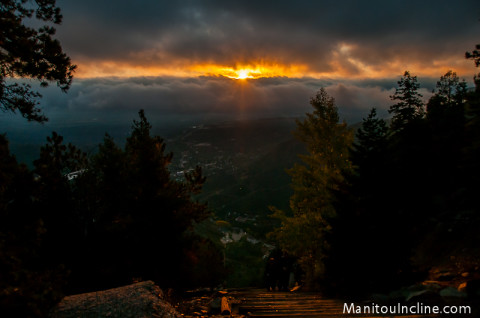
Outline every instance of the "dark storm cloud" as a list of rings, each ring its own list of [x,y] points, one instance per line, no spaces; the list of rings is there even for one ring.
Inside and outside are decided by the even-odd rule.
[[[454,55],[461,59],[464,52],[472,47],[478,41],[480,12],[476,1],[314,1],[125,1],[68,1],[60,2],[64,16],[64,24],[58,28],[59,39],[74,60],[109,60],[144,65],[166,65],[177,62],[230,64],[234,62],[246,62],[265,59],[282,63],[303,63],[317,71],[332,71],[332,60],[339,59],[352,74],[360,70],[346,60],[351,57],[374,67],[400,59],[417,61],[429,65],[434,60]],[[350,45],[350,52],[339,52],[339,47],[343,44]]]

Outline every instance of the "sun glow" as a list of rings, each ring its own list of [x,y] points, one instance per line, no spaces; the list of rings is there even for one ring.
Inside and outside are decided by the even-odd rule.
[[[471,68],[471,62],[467,60],[457,61],[456,58],[433,61],[432,66],[428,66],[396,60],[380,65],[369,64],[349,54],[350,47],[341,46],[328,64],[330,68],[319,72],[305,64],[287,64],[262,61],[253,61],[249,63],[234,63],[230,64],[202,63],[195,64],[183,61],[167,64],[140,64],[111,61],[77,61],[78,69],[75,74],[76,78],[126,77],[154,77],[158,76],[177,77],[222,77],[241,82],[263,78],[285,77],[292,78],[302,78],[306,77],[320,79],[324,78],[333,79],[350,78],[348,79],[382,78],[395,77],[407,69],[414,70],[418,76],[428,76],[437,77],[439,69],[449,70],[453,69],[461,76],[468,75]]]
[[[234,78],[238,79],[242,79],[253,78],[253,77],[254,76],[250,75],[250,71],[248,70],[242,69],[237,72],[237,77]]]
[[[148,76],[167,76],[180,77],[217,76],[229,78],[235,80],[250,80],[262,78],[281,77],[301,77],[308,76],[307,66],[303,65],[289,65],[259,62],[260,63],[224,65],[206,63],[204,64],[191,64],[173,63],[170,65],[131,65],[126,63],[106,62],[84,63],[80,63],[76,76],[81,78],[102,77],[125,77]]]
[[[266,76],[266,72],[264,75],[261,70],[258,70],[250,68],[235,69],[231,68],[224,68],[220,70],[219,75],[234,79],[244,80],[249,79],[253,79],[261,77],[269,77],[271,76]]]
[[[192,71],[200,73],[203,75],[212,76],[223,76],[231,79],[242,80],[276,77],[301,77],[305,75],[306,67],[302,65],[286,65],[274,64],[257,63],[253,64],[236,64],[234,67],[211,64],[196,65],[191,68]]]

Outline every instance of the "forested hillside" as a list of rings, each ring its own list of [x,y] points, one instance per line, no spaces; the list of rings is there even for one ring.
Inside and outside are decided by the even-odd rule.
[[[389,124],[377,116],[375,107],[365,118],[354,139],[354,131],[340,121],[334,99],[323,88],[310,100],[313,110],[306,119],[297,121],[297,135],[307,146],[308,154],[290,170],[294,192],[290,201],[290,210],[273,209],[274,215],[283,224],[271,233],[286,253],[296,256],[305,273],[304,280],[311,288],[321,288],[334,293],[350,294],[386,291],[427,279],[436,280],[441,273],[449,273],[453,286],[466,277],[473,281],[479,280],[479,237],[477,229],[480,223],[475,194],[478,188],[478,127],[479,78],[475,76],[475,89],[467,89],[467,84],[451,71],[440,77],[432,97],[424,104],[419,90],[420,84],[415,76],[406,71],[398,83],[390,109],[392,118]],[[478,64],[478,51],[466,55]]]

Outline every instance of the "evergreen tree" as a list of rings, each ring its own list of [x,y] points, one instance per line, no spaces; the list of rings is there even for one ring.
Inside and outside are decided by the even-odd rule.
[[[54,266],[62,265],[68,267],[73,263],[83,230],[82,214],[77,208],[74,195],[75,189],[75,180],[69,180],[68,174],[72,172],[79,172],[86,167],[87,162],[86,154],[71,144],[63,144],[63,137],[54,132],[51,137],[47,137],[47,143],[40,148],[40,158],[34,161],[36,179],[35,192],[37,214],[41,216],[46,229],[42,253],[44,263]],[[64,251],[59,254],[59,250]]]
[[[79,213],[79,226],[82,230],[80,236],[81,245],[74,263],[70,269],[68,293],[80,293],[95,290],[106,289],[131,282],[131,278],[120,280],[119,277],[125,276],[123,263],[124,257],[121,238],[125,233],[125,224],[124,219],[127,214],[126,198],[128,197],[127,182],[125,174],[126,170],[125,154],[115,143],[112,137],[106,134],[103,143],[99,145],[99,151],[90,158],[87,168],[80,176],[75,179],[75,185],[73,194],[74,206]]]
[[[398,82],[398,86],[396,89],[395,94],[389,97],[394,101],[398,102],[390,107],[389,112],[393,115],[391,123],[391,127],[393,131],[397,131],[403,129],[404,126],[424,116],[424,106],[421,99],[422,95],[418,91],[420,86],[417,82],[417,76],[411,76],[409,72],[405,71],[404,75]]]
[[[38,80],[42,86],[48,86],[48,83],[54,81],[64,91],[69,89],[73,77],[73,73],[76,67],[72,65],[68,56],[64,53],[58,40],[54,39],[55,29],[48,24],[60,24],[62,19],[59,8],[55,4],[56,0],[37,0],[28,4],[23,0],[1,0],[0,9],[0,110],[18,112],[30,121],[37,121],[42,122],[47,120],[38,107],[37,98],[42,96],[37,92],[32,90],[29,84],[8,83],[7,79],[27,78]],[[24,22],[35,15],[36,21],[47,24],[37,29]]]
[[[434,94],[429,100],[427,104],[427,118],[435,130],[434,134],[442,134],[442,130],[449,127],[456,127],[457,130],[463,128],[464,124],[464,106],[467,95],[467,85],[464,80],[460,81],[455,72],[449,71],[436,83],[436,90],[434,90]],[[455,132],[448,131],[443,134],[448,135]]]
[[[329,278],[329,285],[335,292],[345,294],[366,294],[370,292],[377,292],[386,291],[399,285],[404,277],[399,274],[405,267],[405,261],[410,255],[404,250],[406,229],[401,226],[405,221],[392,210],[392,201],[389,157],[389,133],[386,121],[378,118],[374,107],[356,133],[356,140],[351,151],[351,157],[354,168],[346,177],[342,191],[337,192],[336,208],[337,216],[332,223],[333,230],[330,236],[331,250],[326,263],[326,271]]]
[[[471,52],[466,52],[465,54],[465,58],[468,59],[473,59],[476,67],[480,66],[480,44],[477,44],[476,47],[476,49]]]
[[[452,199],[460,182],[459,167],[463,153],[462,149],[465,145],[465,103],[467,96],[466,81],[460,81],[455,72],[449,71],[437,82],[436,89],[433,96],[428,100],[426,118],[430,131],[431,141],[428,146],[430,150],[430,157],[429,164],[426,168],[429,170],[430,178],[430,182],[428,190],[432,197],[432,202],[436,202],[434,209],[439,213],[454,210],[459,203]]]
[[[372,108],[367,118],[364,118],[362,125],[356,132],[356,140],[352,148],[351,155],[352,161],[355,169],[350,177],[350,181],[351,191],[357,196],[358,200],[363,201],[362,205],[376,203],[380,204],[384,203],[383,198],[386,192],[385,185],[388,180],[388,166],[387,161],[389,156],[388,154],[389,130],[386,121],[377,117],[376,109]],[[367,210],[372,208],[364,208]]]
[[[359,128],[356,134],[357,142],[355,142],[353,156],[354,163],[362,169],[364,169],[366,165],[370,165],[374,170],[381,162],[382,156],[384,156],[387,148],[389,131],[386,121],[377,117],[377,113],[376,108],[372,108],[367,118],[363,120],[362,128]]]
[[[10,154],[6,138],[0,134],[0,311],[4,317],[45,317],[52,306],[62,298],[63,272],[59,266],[51,266],[44,262],[43,251],[45,247],[44,239],[46,234],[46,228],[36,205],[36,184],[32,173],[22,164],[18,164],[14,156]]]
[[[135,120],[124,150],[117,147],[111,137],[107,135],[97,154],[92,159],[87,172],[78,179],[79,188],[88,198],[84,203],[91,212],[91,218],[95,219],[88,237],[90,256],[95,258],[95,262],[87,262],[83,271],[79,267],[75,280],[86,285],[90,284],[89,288],[108,287],[131,282],[133,278],[152,279],[163,286],[181,286],[189,283],[181,278],[194,277],[185,273],[186,266],[178,266],[192,260],[186,254],[192,255],[194,245],[190,242],[194,239],[193,225],[204,220],[209,214],[206,205],[195,201],[192,196],[199,193],[205,180],[199,167],[186,174],[184,182],[175,181],[171,177],[168,168],[173,155],[165,152],[165,144],[162,138],[151,135],[151,125],[146,118],[143,109],[139,113],[139,120]],[[203,264],[195,264],[199,269]]]
[[[392,135],[389,139],[391,166],[395,167],[392,172],[392,195],[403,198],[396,207],[399,212],[411,213],[415,210],[421,210],[426,198],[423,192],[426,188],[426,185],[422,183],[427,181],[424,163],[430,161],[429,152],[429,146],[431,142],[428,126],[425,120],[423,105],[421,99],[422,95],[418,93],[419,86],[416,76],[411,76],[407,70],[404,75],[398,83],[398,87],[391,99],[398,102],[390,107],[389,112],[393,114],[390,127]]]
[[[437,91],[435,95],[442,99],[442,104],[452,107],[463,104],[465,101],[467,90],[467,85],[465,80],[461,80],[457,77],[456,73],[450,70],[443,77],[442,75],[436,85],[436,89]]]
[[[54,242],[48,239],[54,236],[47,226],[47,215],[51,211],[42,208],[42,202],[46,203],[44,195],[49,186],[47,179],[35,176],[23,164],[19,164],[9,152],[7,139],[1,135],[0,140],[0,300],[0,311],[4,317],[45,317],[50,309],[61,296],[63,273],[58,263],[51,259],[46,251],[51,251],[63,242],[61,237]],[[29,1],[21,0],[2,0],[0,4],[0,110],[7,112],[18,112],[29,121],[43,122],[47,120],[38,107],[37,98],[42,96],[29,85],[21,82],[21,78],[37,80],[43,88],[51,82],[56,82],[63,92],[70,88],[75,66],[71,64],[69,57],[63,52],[60,44],[54,37],[55,29],[50,25],[60,24],[62,17],[54,0]],[[34,27],[44,23],[43,27]],[[62,199],[61,194],[57,199]]]
[[[423,269],[427,270],[420,258],[414,256],[418,249],[419,243],[427,239],[437,224],[439,220],[450,208],[449,199],[451,195],[455,173],[450,173],[455,166],[455,147],[461,144],[462,103],[463,85],[453,72],[448,72],[437,84],[437,92],[428,103],[426,116],[423,116],[423,108],[417,92],[419,85],[410,77],[412,84],[408,87],[413,87],[408,94],[402,95],[405,100],[407,96],[417,96],[416,100],[419,110],[412,119],[395,122],[392,118],[392,134],[389,140],[389,163],[391,181],[385,185],[390,190],[386,198],[392,203],[389,208],[389,213],[396,222],[392,228],[401,240],[398,245],[403,277],[405,281],[413,279],[418,275],[423,275]],[[446,136],[446,131],[455,132],[454,140],[447,142],[452,136]],[[396,110],[392,105],[391,110]]]
[[[480,72],[474,77],[475,89],[468,93],[465,105],[465,131],[466,137],[464,151],[464,160],[462,163],[463,187],[461,196],[465,202],[465,209],[472,211],[478,212],[479,209],[476,197],[479,191],[479,185],[478,181],[480,177],[480,167],[478,158],[480,158]],[[473,60],[477,68],[480,64],[480,56],[479,52],[480,48],[480,44],[477,44],[475,50],[466,54],[466,58]]]
[[[282,220],[282,226],[273,232],[273,236],[278,240],[281,248],[291,255],[298,257],[307,275],[307,283],[313,286],[317,284],[324,273],[324,258],[329,248],[329,243],[325,240],[331,228],[331,221],[336,215],[334,204],[335,199],[334,192],[339,190],[341,184],[344,180],[344,174],[352,168],[348,152],[354,137],[352,132],[345,123],[339,123],[338,111],[333,98],[328,95],[323,87],[309,102],[314,109],[312,113],[307,113],[305,121],[297,121],[296,137],[306,144],[308,154],[300,156],[304,164],[297,164],[288,172],[292,177],[292,184],[294,192],[290,200],[290,205],[293,215],[288,217],[284,212],[274,209],[274,216]]]
[[[426,180],[423,192],[423,197],[427,198],[429,203],[423,210],[430,211],[428,219],[417,218],[417,224],[422,222],[426,225],[424,230],[425,234],[416,247],[415,262],[427,269],[442,264],[448,264],[459,271],[464,272],[466,268],[473,268],[478,261],[478,257],[475,256],[479,241],[478,226],[480,220],[478,216],[478,206],[476,198],[479,190],[478,183],[480,169],[478,163],[479,151],[478,117],[473,109],[478,109],[479,100],[478,77],[475,77],[476,89],[467,91],[465,82],[459,80],[454,72],[450,71],[441,77],[436,90],[428,102],[426,121],[429,129],[430,141],[424,144],[424,148],[428,149],[429,155],[424,166],[426,173],[422,178]],[[469,57],[475,59],[477,53],[473,52]]]

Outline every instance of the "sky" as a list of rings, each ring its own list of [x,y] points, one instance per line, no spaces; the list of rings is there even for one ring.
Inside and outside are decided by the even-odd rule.
[[[64,95],[55,85],[39,91],[44,95],[40,105],[51,122],[106,121],[126,117],[133,118],[140,108],[145,109],[146,114],[172,122],[190,118],[201,120],[209,118],[233,118],[301,116],[311,110],[309,100],[322,86],[335,98],[341,117],[350,122],[360,121],[372,107],[377,107],[381,116],[386,117],[397,82],[406,69],[418,77],[426,101],[439,77],[451,69],[471,85],[473,75],[477,72],[472,61],[465,60],[464,54],[480,42],[480,7],[476,1],[274,1],[169,1],[147,0],[131,1],[81,0],[61,0],[56,3],[62,9],[63,23],[57,27],[56,37],[77,68],[72,88]],[[5,120],[9,115],[1,114],[0,120]]]

